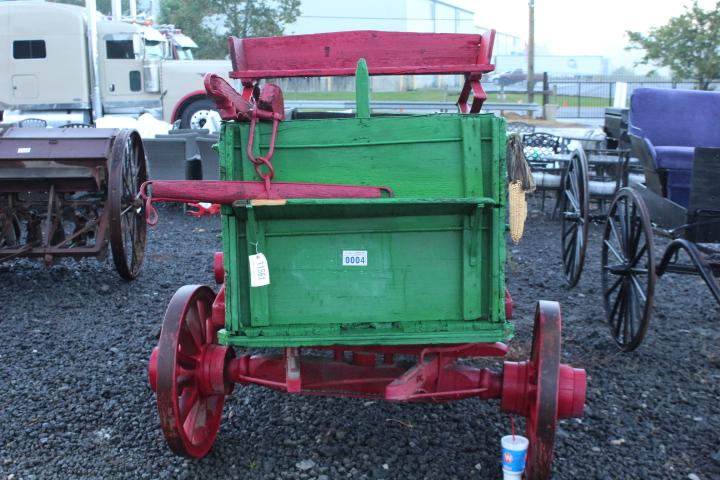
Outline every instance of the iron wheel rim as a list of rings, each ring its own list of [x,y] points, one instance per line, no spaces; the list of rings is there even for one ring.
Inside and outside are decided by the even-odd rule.
[[[620,350],[627,352],[635,350],[642,342],[647,332],[652,311],[656,278],[656,267],[654,261],[654,247],[650,217],[644,202],[635,191],[629,188],[623,188],[616,195],[609,209],[604,229],[601,259],[601,277],[604,309],[611,337]]]
[[[112,148],[109,181],[108,206],[110,210],[109,232],[113,259],[116,269],[122,278],[129,280],[136,278],[139,273],[144,257],[147,228],[145,218],[144,205],[138,194],[141,186],[148,179],[146,160],[141,140],[136,131],[122,129],[115,139]]]
[[[589,224],[588,171],[587,162],[579,153],[573,154],[563,177],[561,228],[561,249],[565,279],[568,286],[572,288],[579,282],[583,269],[587,246]]]

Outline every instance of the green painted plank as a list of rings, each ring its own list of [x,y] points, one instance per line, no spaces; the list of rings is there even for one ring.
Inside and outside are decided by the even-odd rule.
[[[432,344],[484,343],[505,342],[512,338],[514,331],[512,324],[507,323],[501,328],[495,328],[491,330],[451,330],[445,333],[440,333],[436,331],[418,332],[409,332],[401,330],[381,331],[376,331],[370,328],[339,333],[340,329],[335,333],[323,332],[312,329],[302,329],[295,327],[283,332],[267,331],[250,335],[240,335],[232,334],[226,330],[221,330],[218,335],[220,344],[241,347],[305,347],[335,345],[376,345],[380,344],[403,345]],[[447,324],[448,328],[453,325]]]
[[[248,279],[249,296],[250,324],[253,327],[260,327],[269,325],[269,285],[253,287],[249,285]],[[247,219],[245,222],[246,240],[245,244],[248,252],[248,256],[262,253],[267,256],[269,249],[264,235],[265,229],[265,223],[256,221],[254,210],[251,205],[246,204]],[[249,273],[249,261],[246,269]]]
[[[367,65],[365,59],[361,58],[358,62],[356,70],[355,80],[356,86],[356,118],[366,119],[370,119],[370,109],[369,76]]]
[[[352,119],[298,120],[280,123],[273,162],[276,172],[275,181],[319,183],[343,183],[359,185],[389,185],[397,197],[442,197],[447,198],[477,196],[499,198],[496,192],[479,191],[472,194],[465,191],[462,125],[469,122],[480,129],[483,146],[475,160],[480,170],[490,172],[496,169],[491,140],[494,117],[483,115],[464,116],[454,115],[435,115],[410,117],[375,117],[368,119]],[[240,174],[230,179],[244,180],[257,179],[252,165],[246,157],[244,149],[236,149],[235,161],[241,168]],[[271,127],[263,122],[258,126],[259,140],[255,142],[266,152]],[[230,124],[241,132],[240,137],[247,138],[248,124]]]

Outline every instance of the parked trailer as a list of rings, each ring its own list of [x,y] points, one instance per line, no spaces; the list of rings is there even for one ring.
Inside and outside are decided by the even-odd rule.
[[[478,114],[483,100],[479,77],[489,72],[493,35],[430,34],[363,31],[272,38],[230,39],[233,77],[242,80],[243,96],[215,75],[205,76],[206,92],[216,100],[224,121],[219,142],[221,182],[155,181],[141,191],[150,204],[156,199],[221,203],[223,251],[216,254],[215,277],[220,291],[197,285],[182,286],[173,297],[166,312],[159,341],[149,360],[149,381],[156,394],[160,421],[167,443],[174,452],[196,459],[207,455],[217,436],[225,397],[238,384],[254,384],[294,394],[381,398],[392,401],[442,402],[467,398],[500,399],[502,411],[527,417],[527,432],[530,442],[526,478],[543,479],[550,477],[557,420],[583,414],[586,386],[586,372],[560,363],[560,311],[558,303],[542,301],[537,305],[531,354],[527,361],[505,362],[502,373],[458,363],[461,357],[504,357],[514,330],[510,322],[512,303],[505,287],[505,121],[490,114]],[[458,108],[468,114],[370,116],[368,75],[462,73],[467,80]],[[258,89],[262,77],[356,75],[356,117],[335,118],[326,112],[285,121],[281,89],[269,83]],[[235,349],[276,348],[264,354],[236,353]],[[476,91],[469,107],[470,90]]]
[[[23,257],[41,258],[47,266],[60,257],[104,257],[109,245],[116,269],[121,276],[129,281],[138,275],[144,255],[146,229],[143,203],[138,194],[139,188],[147,179],[147,168],[142,142],[138,133],[133,130],[74,128],[45,129],[12,127],[0,132],[0,263]]]

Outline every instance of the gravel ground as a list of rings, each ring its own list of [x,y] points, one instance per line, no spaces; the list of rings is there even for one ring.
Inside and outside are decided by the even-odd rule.
[[[175,289],[190,283],[212,284],[211,260],[220,243],[218,218],[184,218],[178,210],[161,210],[161,224],[150,232],[146,265],[138,281],[122,282],[107,261],[64,261],[48,270],[29,260],[0,266],[0,457],[0,479],[137,478],[413,478],[499,479],[499,438],[510,430],[510,419],[499,412],[499,403],[470,400],[446,404],[395,404],[344,399],[295,397],[256,387],[237,388],[226,404],[225,417],[213,452],[200,462],[174,457],[164,443],[146,373],[147,359],[157,340],[164,311]],[[570,292],[562,284],[559,256],[559,224],[543,215],[530,219],[523,243],[510,248],[509,287],[514,298],[518,334],[512,343],[511,356],[525,358],[529,349],[534,300],[560,300],[564,315],[563,361],[588,370],[589,391],[585,418],[563,421],[557,435],[555,479],[720,478],[720,314],[700,279],[667,276],[659,281],[654,319],[644,344],[633,354],[618,354],[606,331],[598,290],[599,227],[593,227],[587,268],[579,286]]]

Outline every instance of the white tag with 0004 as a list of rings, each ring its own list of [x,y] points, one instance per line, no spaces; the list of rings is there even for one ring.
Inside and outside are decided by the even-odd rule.
[[[347,250],[343,250],[342,255],[342,266],[367,266],[367,251]]]
[[[249,256],[250,279],[251,287],[258,287],[270,284],[270,278],[268,265],[266,257],[261,253]]]

